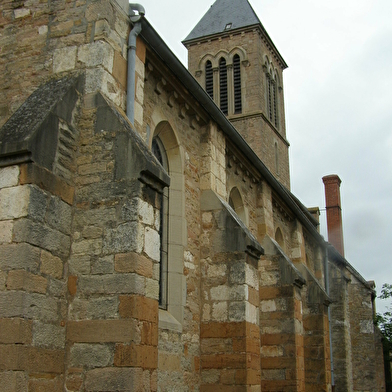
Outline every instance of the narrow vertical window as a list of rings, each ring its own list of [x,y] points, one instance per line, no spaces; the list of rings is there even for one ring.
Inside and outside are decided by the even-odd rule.
[[[213,74],[212,65],[210,61],[207,61],[205,67],[205,85],[206,91],[211,98],[213,99]]]
[[[227,80],[227,69],[226,62],[224,58],[221,58],[219,62],[219,67],[220,89],[220,108],[225,115],[229,114],[228,113],[228,101]]]
[[[267,74],[267,95],[268,117],[271,122],[272,120],[272,96],[271,85],[272,85],[270,76],[271,75]]]
[[[168,220],[169,192],[168,188],[165,188],[161,196],[160,217],[160,225],[159,229],[160,241],[160,262],[159,266],[160,268],[159,291],[159,307],[166,309],[167,305],[168,275]],[[152,151],[155,156],[164,169],[168,172],[168,163],[165,151],[162,143],[158,137],[154,137],[152,141]]]
[[[242,112],[242,108],[241,89],[241,74],[240,63],[240,59],[239,55],[235,55],[233,59],[233,67],[234,89],[234,109],[235,114],[240,113]]]
[[[271,120],[277,128],[278,125],[278,120],[277,101],[277,95],[276,86],[276,82],[275,80],[272,84],[272,99],[273,113],[273,117]]]

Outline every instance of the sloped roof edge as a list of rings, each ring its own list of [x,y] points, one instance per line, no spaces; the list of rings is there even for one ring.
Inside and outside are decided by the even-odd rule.
[[[361,274],[339,253],[334,246],[329,243],[327,243],[327,247],[328,255],[329,259],[331,259],[345,266],[349,271],[351,273],[367,288],[373,292],[375,295],[375,290],[369,282],[365,280]]]
[[[314,220],[310,213],[302,211],[289,192],[284,186],[280,184],[243,138],[232,124],[221,111],[210,97],[191,74],[173,53],[164,41],[150,24],[146,18],[143,18],[141,22],[142,26],[141,36],[150,47],[162,61],[176,76],[190,93],[201,105],[222,130],[238,148],[250,161],[274,190],[289,207],[311,234],[322,243],[326,242],[318,232],[313,223]]]

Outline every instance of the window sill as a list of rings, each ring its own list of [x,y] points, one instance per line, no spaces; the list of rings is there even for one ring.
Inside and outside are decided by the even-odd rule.
[[[178,332],[182,332],[182,324],[176,319],[167,311],[162,309],[159,309],[159,321],[158,325],[159,329],[171,330],[172,331]]]

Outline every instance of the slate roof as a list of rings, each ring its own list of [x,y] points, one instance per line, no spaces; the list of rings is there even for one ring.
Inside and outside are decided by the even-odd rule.
[[[261,24],[260,20],[247,0],[216,0],[215,2],[187,37],[185,38],[184,43],[195,39],[212,35],[224,32],[227,25],[231,23],[231,27],[230,30]]]

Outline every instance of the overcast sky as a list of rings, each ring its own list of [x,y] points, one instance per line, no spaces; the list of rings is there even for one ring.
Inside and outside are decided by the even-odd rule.
[[[317,206],[325,208],[324,190],[321,178],[329,174],[338,174],[342,181],[341,188],[345,250],[346,259],[368,280],[375,280],[379,293],[384,282],[392,283],[392,273],[390,249],[392,245],[392,153],[392,0],[330,0],[326,1],[304,0],[249,0],[252,6],[289,67],[284,73],[284,86],[287,136],[290,143],[291,190],[308,207]],[[146,17],[181,61],[187,65],[187,52],[181,43],[215,0],[139,0],[146,10]],[[321,216],[322,233],[326,233],[325,209]],[[378,310],[383,312],[383,304],[378,301]]]

